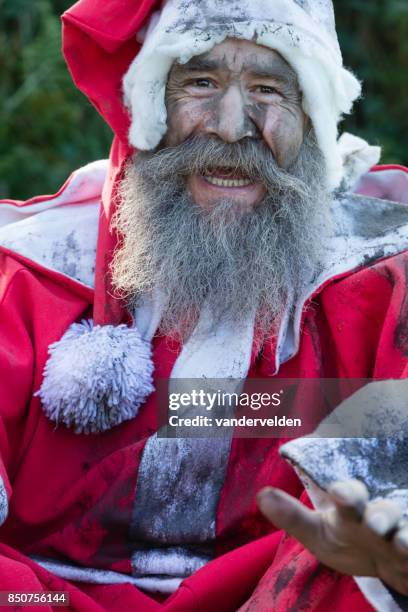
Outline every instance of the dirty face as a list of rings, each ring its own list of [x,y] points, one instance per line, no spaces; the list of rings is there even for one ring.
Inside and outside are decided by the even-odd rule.
[[[295,73],[288,64],[277,52],[249,41],[233,39],[227,39],[207,53],[194,57],[185,65],[174,63],[169,76],[166,94],[166,102],[168,114],[168,130],[165,140],[165,146],[175,146],[194,136],[203,135],[215,137],[226,143],[236,143],[248,138],[266,143],[277,163],[282,168],[287,169],[296,160],[302,144],[308,120],[302,109],[300,91]],[[196,203],[206,209],[211,209],[221,200],[233,200],[244,212],[260,205],[267,191],[261,177],[255,181],[244,174],[246,170],[220,166],[210,168],[204,175],[191,175],[187,177],[187,187]]]

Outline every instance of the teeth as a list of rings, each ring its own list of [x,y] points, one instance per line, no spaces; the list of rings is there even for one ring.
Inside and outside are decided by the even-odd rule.
[[[211,184],[222,187],[243,187],[252,184],[252,181],[247,179],[232,180],[230,179],[223,179],[212,176],[204,176],[205,180]]]

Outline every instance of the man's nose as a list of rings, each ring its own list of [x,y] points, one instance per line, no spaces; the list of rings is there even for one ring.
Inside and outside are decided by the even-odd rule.
[[[228,143],[234,143],[246,137],[254,137],[256,129],[247,113],[244,96],[239,87],[234,85],[227,90],[219,101],[213,126],[213,130],[219,138]]]

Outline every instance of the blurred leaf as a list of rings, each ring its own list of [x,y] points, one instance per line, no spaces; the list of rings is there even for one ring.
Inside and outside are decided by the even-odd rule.
[[[0,197],[10,197],[24,199],[40,193],[54,193],[73,170],[90,161],[107,156],[112,138],[110,130],[87,100],[73,85],[61,53],[61,31],[59,15],[55,11],[55,2],[47,0],[0,0],[0,94],[2,101],[0,109]],[[71,2],[58,2],[60,11],[67,9]]]

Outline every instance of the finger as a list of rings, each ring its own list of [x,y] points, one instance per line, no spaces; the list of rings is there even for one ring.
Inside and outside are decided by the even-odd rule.
[[[365,507],[369,499],[369,494],[367,489],[361,481],[355,480],[351,480],[347,481],[338,481],[329,486],[328,492],[332,500],[337,505],[337,511],[341,518],[345,520],[349,520],[360,521],[364,513]]]
[[[379,536],[384,537],[391,534],[397,527],[402,515],[402,512],[399,506],[393,502],[388,500],[380,500],[369,503],[366,507],[364,515],[364,521],[370,530]]]
[[[294,537],[307,547],[310,548],[312,543],[316,540],[320,523],[320,518],[318,513],[307,508],[303,504],[293,497],[278,489],[268,487],[259,492],[257,496],[258,505],[263,514],[276,526],[284,530],[290,535]]]

